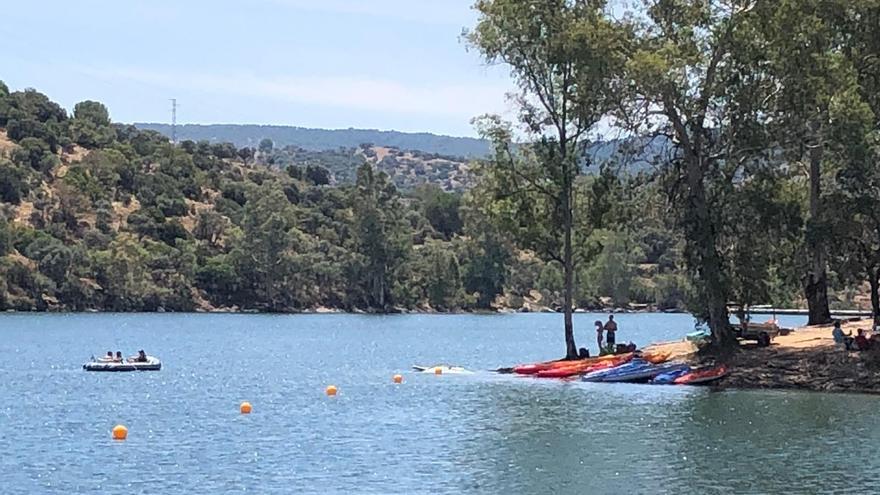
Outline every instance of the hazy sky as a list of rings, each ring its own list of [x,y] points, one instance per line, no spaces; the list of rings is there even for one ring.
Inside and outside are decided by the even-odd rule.
[[[474,53],[468,53],[460,40],[462,28],[473,26],[477,17],[470,8],[472,0],[33,0],[8,2],[0,20],[0,77],[13,89],[34,87],[70,109],[77,102],[89,98],[107,103],[114,121],[169,122],[171,97],[179,99],[178,123],[258,123],[330,128],[353,127],[421,131],[457,135],[474,135],[470,118],[488,112],[510,112],[504,94],[512,88],[505,69],[485,66]]]

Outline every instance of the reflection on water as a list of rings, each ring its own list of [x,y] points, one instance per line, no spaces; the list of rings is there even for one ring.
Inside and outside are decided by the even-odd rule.
[[[559,355],[559,315],[366,317],[338,315],[310,316],[166,315],[0,315],[0,369],[4,402],[0,409],[0,493],[425,493],[777,493],[880,492],[877,455],[880,399],[868,396],[756,391],[715,392],[700,388],[548,381],[478,372],[518,361],[545,359]],[[142,348],[163,358],[164,369],[159,373],[91,374],[78,368],[89,355],[119,348],[126,351]],[[673,338],[693,328],[685,315],[620,315],[621,334],[640,343]],[[406,372],[411,365],[440,362],[460,364],[478,371],[475,375],[443,376]],[[130,427],[127,442],[110,441],[109,430],[118,421]],[[255,410],[249,417],[237,414],[240,400],[250,400]],[[596,315],[577,315],[576,325],[585,332]],[[322,389],[331,382],[339,387],[339,396],[328,400]],[[393,385],[391,375],[405,371],[405,383]]]

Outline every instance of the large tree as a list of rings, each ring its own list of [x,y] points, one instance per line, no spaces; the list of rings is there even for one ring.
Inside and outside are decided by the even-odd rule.
[[[584,161],[584,145],[590,132],[608,109],[611,76],[616,70],[621,48],[618,33],[605,15],[606,2],[599,0],[545,0],[530,2],[515,0],[480,0],[474,5],[480,16],[477,25],[468,35],[469,42],[490,63],[502,63],[508,66],[520,90],[515,99],[526,143],[512,147],[513,135],[498,119],[488,119],[482,131],[496,143],[496,154],[493,163],[502,186],[496,198],[509,208],[519,209],[519,220],[513,229],[525,235],[522,239],[526,245],[537,249],[540,254],[561,265],[564,279],[564,321],[566,357],[571,359],[577,356],[572,319],[575,265],[573,243],[574,186]]]
[[[676,200],[679,223],[686,242],[686,257],[695,289],[696,301],[691,310],[709,323],[716,344],[726,346],[732,343],[727,305],[730,294],[730,277],[725,269],[720,240],[724,223],[719,185],[722,190],[748,175],[750,167],[762,163],[761,150],[765,149],[766,141],[757,124],[768,86],[764,74],[754,66],[760,58],[760,49],[754,43],[753,2],[730,0],[643,0],[636,14],[622,24],[632,33],[632,47],[628,54],[625,77],[628,84],[617,114],[618,122],[633,131],[654,138],[661,137],[674,146],[673,154],[665,159],[671,176],[667,181]]]

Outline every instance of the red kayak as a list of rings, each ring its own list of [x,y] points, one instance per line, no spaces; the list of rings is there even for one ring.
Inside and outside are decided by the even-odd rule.
[[[553,362],[538,363],[522,365],[517,366],[513,368],[513,371],[518,374],[526,375],[535,374],[541,371],[548,370],[554,367],[557,367],[562,362],[558,361],[551,361]],[[573,361],[566,361],[567,363],[571,363]]]
[[[620,356],[608,355],[606,356],[594,357],[578,360],[560,360],[529,364],[520,365],[513,368],[514,373],[525,375],[532,375],[544,371],[559,368],[565,368],[588,364],[598,363],[611,360],[612,361]]]
[[[690,372],[675,379],[674,384],[695,384],[704,383],[719,379],[727,375],[729,371],[725,365],[706,368]]]
[[[630,361],[633,357],[633,353],[629,353],[606,358],[598,361],[586,362],[573,362],[568,366],[561,366],[539,371],[534,375],[540,378],[565,378],[570,377],[617,366]]]

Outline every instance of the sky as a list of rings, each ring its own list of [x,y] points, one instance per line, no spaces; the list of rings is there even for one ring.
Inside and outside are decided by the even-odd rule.
[[[505,95],[514,88],[504,67],[488,66],[460,40],[463,27],[473,27],[477,18],[470,0],[27,0],[4,4],[0,26],[0,77],[12,90],[34,87],[70,110],[76,102],[89,99],[104,102],[116,122],[171,122],[171,97],[179,101],[178,123],[234,123],[271,124],[323,128],[364,128],[470,136],[476,135],[470,119],[486,113],[513,114]]]

